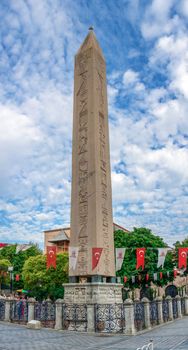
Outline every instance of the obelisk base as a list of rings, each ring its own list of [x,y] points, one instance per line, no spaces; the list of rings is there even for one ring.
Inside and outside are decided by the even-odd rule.
[[[68,304],[111,304],[122,303],[122,291],[123,285],[116,283],[101,283],[75,283],[63,284],[64,288],[64,302]]]

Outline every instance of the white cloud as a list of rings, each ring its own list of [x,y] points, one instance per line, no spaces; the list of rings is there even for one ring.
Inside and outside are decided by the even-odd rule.
[[[123,76],[123,82],[125,86],[130,86],[128,85],[134,84],[138,81],[139,77],[138,72],[136,72],[131,69],[130,69],[126,71]]]

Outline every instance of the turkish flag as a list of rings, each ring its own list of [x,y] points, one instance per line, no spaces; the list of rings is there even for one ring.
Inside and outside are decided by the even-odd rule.
[[[2,248],[8,245],[7,243],[0,243],[0,248]]]
[[[17,281],[21,280],[20,279],[20,275],[18,274],[16,274],[15,279]]]
[[[147,272],[146,277],[146,281],[150,280],[149,279],[149,274]]]
[[[136,269],[139,269],[137,268],[142,267],[142,271],[144,269],[145,253],[146,248],[137,248],[136,251],[136,256],[137,260]]]
[[[173,272],[174,273],[174,277],[175,279],[177,275],[177,271],[178,272],[175,268]]]
[[[180,269],[184,267],[185,269],[187,266],[187,254],[188,248],[178,248],[178,266]]]
[[[97,266],[99,262],[102,252],[103,248],[92,248],[92,270],[94,270]]]
[[[55,269],[56,267],[56,257],[57,247],[55,246],[47,246],[47,268],[51,267],[52,265]]]

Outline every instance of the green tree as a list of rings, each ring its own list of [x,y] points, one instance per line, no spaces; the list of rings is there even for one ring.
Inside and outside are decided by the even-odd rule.
[[[23,272],[24,288],[30,290],[30,295],[35,297],[40,300],[50,297],[52,299],[63,298],[64,294],[64,288],[62,287],[62,283],[68,283],[68,253],[61,253],[57,254],[57,258],[56,269],[51,266],[48,270],[46,267],[46,255],[40,255],[36,257],[30,257],[25,263],[23,268]]]
[[[1,287],[3,283],[5,284],[9,282],[8,267],[12,265],[11,264],[9,260],[7,259],[0,259],[0,289],[1,291]]]
[[[139,287],[147,285],[151,281],[158,285],[165,285],[169,281],[173,281],[173,272],[168,278],[166,272],[168,271],[172,271],[175,265],[172,252],[169,252],[166,257],[164,268],[157,269],[158,250],[154,248],[164,247],[168,247],[161,237],[154,235],[150,229],[144,228],[134,228],[132,232],[126,232],[119,230],[115,232],[114,237],[115,243],[115,247],[123,247],[128,248],[125,253],[125,255],[122,267],[120,271],[117,271],[117,276],[124,277],[125,275],[128,279],[126,286],[129,286],[130,288]],[[145,256],[145,269],[142,271],[140,267],[139,270],[136,270],[136,248],[140,248],[143,247],[147,248]],[[153,281],[153,272],[163,272],[163,277],[161,280]],[[135,276],[137,282],[132,284],[131,280],[131,276]],[[145,274],[149,274],[149,281],[147,282],[145,278]]]
[[[13,245],[7,246],[0,250],[0,259],[8,259],[10,263],[9,267],[10,266],[13,266],[13,270],[14,276],[15,277],[17,273],[20,277],[20,279],[17,283],[14,279],[14,290],[18,289],[23,288],[22,270],[25,262],[28,258],[32,256],[36,256],[40,254],[42,254],[42,252],[36,244],[28,243],[32,245],[30,248],[25,251],[20,251],[20,252],[16,254],[16,246],[18,245]]]

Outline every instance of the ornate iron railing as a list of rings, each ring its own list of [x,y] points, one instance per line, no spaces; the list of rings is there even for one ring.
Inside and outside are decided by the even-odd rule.
[[[163,318],[164,322],[170,321],[169,320],[169,305],[168,300],[164,299],[162,302],[162,306]]]
[[[10,318],[12,322],[18,322],[27,323],[28,319],[28,302],[25,300],[15,300],[11,302],[10,307]]]
[[[172,300],[173,316],[175,318],[179,317],[178,316],[177,304],[177,300],[178,299],[174,298]]]
[[[154,326],[158,324],[158,308],[157,301],[154,301],[150,302],[150,322],[152,326]]]
[[[125,326],[125,320],[124,309],[123,304],[95,304],[95,330],[96,332],[107,333],[122,333]]]
[[[181,299],[181,307],[182,315],[185,315],[185,299],[183,296]]]
[[[87,305],[85,304],[63,304],[63,329],[65,329],[77,331],[87,331]]]
[[[35,305],[34,315],[35,319],[41,321],[42,325],[45,327],[54,328],[55,324],[55,304],[49,301],[46,301],[42,302],[37,302]]]
[[[5,300],[0,300],[0,320],[4,320],[5,318]]]
[[[134,307],[134,317],[135,327],[137,331],[139,331],[145,328],[145,321],[144,304],[141,302],[135,302]]]

